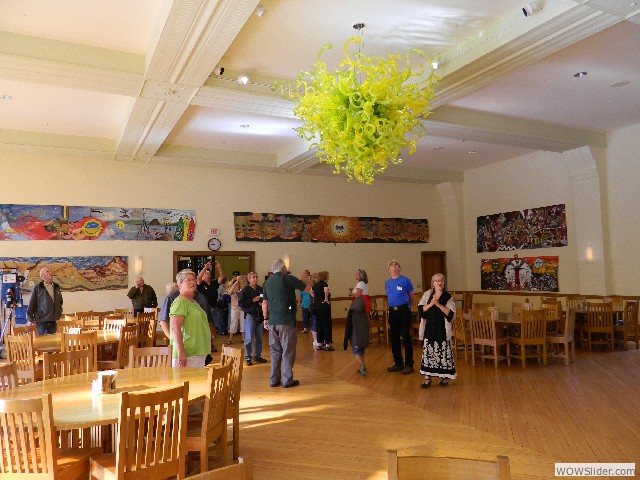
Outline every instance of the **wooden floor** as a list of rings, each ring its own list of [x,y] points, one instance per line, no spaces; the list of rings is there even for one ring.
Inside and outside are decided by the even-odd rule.
[[[370,374],[364,378],[356,373],[357,366],[350,351],[318,352],[311,348],[311,335],[299,335],[297,358],[294,373],[302,386],[293,389],[269,388],[269,364],[245,367],[241,405],[241,453],[254,459],[256,480],[267,479],[386,478],[386,448],[418,447],[442,455],[474,454],[486,459],[503,453],[510,457],[513,478],[552,478],[554,462],[640,462],[640,350],[588,354],[579,352],[576,364],[551,363],[547,368],[531,363],[524,370],[520,364],[509,366],[502,362],[497,370],[489,362],[472,367],[462,359],[457,360],[458,378],[446,388],[434,387],[420,391],[421,374],[386,373],[386,367],[392,364],[391,350],[384,344],[375,344],[368,349],[366,357]],[[342,338],[342,329],[338,326],[334,331],[334,338]],[[265,336],[265,357],[269,354]],[[234,346],[242,345],[239,336]],[[413,358],[419,359],[417,348]]]

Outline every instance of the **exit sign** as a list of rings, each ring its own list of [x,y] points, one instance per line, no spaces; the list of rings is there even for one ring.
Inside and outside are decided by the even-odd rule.
[[[209,236],[219,236],[220,232],[220,229],[218,228],[210,228],[209,231]]]

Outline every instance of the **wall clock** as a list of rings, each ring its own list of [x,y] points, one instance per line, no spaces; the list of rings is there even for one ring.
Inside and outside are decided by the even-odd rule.
[[[220,249],[221,247],[221,243],[219,239],[217,238],[211,238],[208,242],[208,248],[213,251],[216,251]]]

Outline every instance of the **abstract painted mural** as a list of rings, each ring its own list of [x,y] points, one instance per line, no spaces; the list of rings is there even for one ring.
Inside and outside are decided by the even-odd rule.
[[[558,274],[559,257],[554,256],[525,257],[521,258],[516,257],[511,258],[481,259],[481,290],[490,290],[529,291],[542,291],[555,292],[559,291]]]
[[[477,253],[510,250],[557,247],[568,246],[565,208],[565,204],[549,206],[477,217]]]
[[[195,212],[190,210],[77,206],[0,204],[0,241],[23,240],[131,240],[190,241],[194,240],[195,224]]]
[[[80,256],[76,257],[28,257],[0,258],[0,268],[13,268],[26,278],[20,285],[21,294],[29,293],[35,284],[40,282],[39,272],[44,266],[52,270],[54,281],[59,284],[63,291],[90,291],[124,289],[128,288],[128,257],[118,256]]]
[[[428,219],[382,218],[284,214],[242,212],[234,212],[234,220],[236,241],[286,242],[360,243],[427,243],[429,239]]]

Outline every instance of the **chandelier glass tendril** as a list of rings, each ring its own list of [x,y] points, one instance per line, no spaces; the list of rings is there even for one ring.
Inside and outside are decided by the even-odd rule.
[[[303,125],[295,129],[300,137],[314,142],[311,147],[317,147],[316,156],[322,161],[335,167],[334,173],[344,172],[348,178],[367,184],[373,183],[375,174],[385,171],[389,162],[396,165],[402,161],[399,157],[401,149],[408,148],[409,154],[414,154],[417,140],[427,133],[421,121],[431,113],[429,101],[435,96],[435,87],[439,80],[431,69],[425,74],[425,63],[430,66],[435,59],[427,56],[420,50],[412,49],[405,55],[403,65],[398,65],[404,58],[397,54],[391,54],[386,58],[374,56],[370,57],[360,52],[350,52],[348,47],[352,44],[361,44],[361,36],[352,36],[343,47],[344,58],[335,71],[329,71],[326,64],[320,58],[325,50],[333,48],[331,44],[326,44],[319,52],[311,72],[300,72],[293,85],[286,89],[289,98],[296,103],[293,109],[294,114],[302,120]],[[413,67],[410,58],[413,54],[421,57],[420,62]]]

